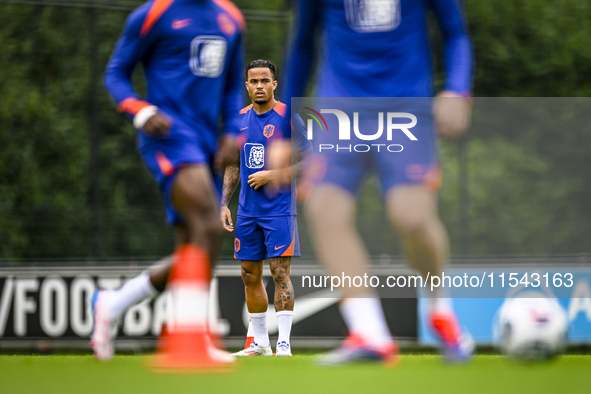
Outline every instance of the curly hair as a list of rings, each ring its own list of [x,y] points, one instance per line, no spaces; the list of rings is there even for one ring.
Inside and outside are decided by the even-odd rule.
[[[248,71],[253,68],[269,68],[272,74],[273,78],[274,79],[275,79],[276,71],[277,68],[275,64],[270,61],[261,59],[257,59],[249,63],[246,68],[246,79],[248,79]]]

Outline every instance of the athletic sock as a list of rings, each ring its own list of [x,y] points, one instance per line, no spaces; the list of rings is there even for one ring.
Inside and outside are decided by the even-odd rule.
[[[278,325],[278,338],[277,343],[285,341],[288,345],[290,342],[290,334],[292,325],[293,317],[293,311],[283,310],[285,311],[280,311],[276,312],[276,314]]]
[[[351,334],[359,335],[369,344],[373,346],[380,346],[392,344],[393,340],[390,334],[384,315],[381,303],[378,298],[373,297],[371,298],[351,298],[345,299],[341,302],[340,307],[341,313]]]
[[[146,272],[142,272],[141,274],[128,281],[120,288],[114,291],[107,291],[105,294],[105,303],[108,313],[112,319],[117,319],[130,307],[143,300],[157,295],[159,292],[155,289],[150,281],[149,274]]]
[[[451,298],[446,298],[432,297],[434,298],[429,298],[428,303],[428,311],[431,313],[444,313],[449,314],[453,313],[453,309],[452,302]]]
[[[430,314],[434,313],[453,314],[453,305],[452,300],[449,296],[449,291],[445,288],[436,288],[428,294],[427,306],[427,310]]]
[[[261,313],[249,313],[252,324],[254,335],[254,340],[257,345],[265,348],[270,346],[270,342],[268,334],[267,325],[267,315],[266,311]]]

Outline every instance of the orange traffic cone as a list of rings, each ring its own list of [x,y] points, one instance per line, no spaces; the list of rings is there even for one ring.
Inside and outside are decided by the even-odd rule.
[[[153,367],[160,368],[186,370],[220,367],[224,364],[212,358],[211,351],[217,340],[208,333],[207,321],[208,290],[210,279],[210,268],[207,254],[199,248],[193,245],[183,245],[177,249],[173,257],[173,264],[170,272],[167,286],[171,293],[173,311],[171,315],[172,319],[167,325],[160,338],[156,357],[153,363]]]
[[[249,348],[252,343],[254,343],[254,334],[251,320],[249,318],[249,323],[247,333],[245,344],[245,349]]]

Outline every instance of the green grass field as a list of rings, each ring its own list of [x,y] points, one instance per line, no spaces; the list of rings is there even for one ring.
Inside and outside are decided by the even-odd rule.
[[[394,367],[387,367],[377,364],[361,364],[333,367],[319,367],[314,364],[314,356],[307,355],[288,358],[277,358],[273,357],[240,359],[235,367],[228,371],[205,374],[156,374],[146,367],[149,358],[145,356],[118,356],[108,363],[100,363],[90,356],[0,356],[0,394],[30,393],[124,394],[147,393],[239,393],[243,392],[264,393],[375,393],[379,392],[402,393],[591,393],[591,355],[567,355],[547,364],[524,365],[515,363],[496,355],[479,355],[469,365],[445,365],[437,355],[403,355],[399,364]]]

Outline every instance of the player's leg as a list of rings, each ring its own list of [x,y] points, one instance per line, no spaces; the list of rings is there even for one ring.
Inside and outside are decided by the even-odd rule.
[[[405,99],[400,102],[400,110],[412,113],[420,119],[412,131],[418,139],[410,143],[403,133],[393,134],[391,143],[404,146],[404,150],[397,153],[381,152],[373,155],[376,171],[379,177],[386,203],[388,218],[400,235],[406,254],[413,267],[418,270],[425,279],[440,274],[448,259],[449,247],[447,232],[439,217],[437,206],[437,195],[441,182],[441,174],[437,150],[437,143],[432,116],[432,105],[430,100],[421,98],[414,100]],[[432,320],[438,320],[433,329],[443,343],[445,350],[455,346],[457,348],[461,341],[459,325],[453,314],[449,297],[440,291],[428,295]],[[459,351],[459,358],[467,358],[468,352]],[[443,319],[432,319],[441,315]]]
[[[177,237],[177,247],[173,256],[173,261],[170,273],[174,274],[178,267],[189,265],[195,268],[202,275],[201,279],[207,288],[195,301],[208,306],[209,282],[212,274],[214,262],[217,257],[222,234],[222,229],[218,216],[218,198],[211,168],[205,164],[192,164],[181,167],[172,181],[170,196],[176,212],[182,217],[183,221],[175,226],[175,230]],[[217,362],[226,363],[234,362],[234,358],[227,352],[216,347],[216,341],[212,338],[213,334],[208,331],[205,335],[208,356]],[[169,282],[170,278],[166,270],[153,273],[153,279],[162,285],[165,279]]]
[[[144,145],[141,149],[142,158],[146,166],[160,186],[163,193],[168,224],[174,226],[177,250],[183,245],[192,244],[197,248],[201,248],[208,256],[210,261],[215,260],[221,236],[221,228],[211,213],[217,209],[217,199],[211,170],[201,149],[194,141],[168,140],[162,142]],[[150,269],[127,282],[118,291],[99,291],[93,296],[92,303],[95,320],[95,328],[92,335],[91,345],[98,359],[106,360],[113,355],[113,337],[112,330],[108,329],[129,307],[164,290],[174,257],[168,256]],[[174,259],[181,257],[177,255]]]
[[[90,344],[97,359],[104,361],[110,360],[114,353],[113,337],[116,331],[116,322],[124,313],[127,309],[141,301],[155,296],[164,290],[158,287],[159,277],[165,275],[167,278],[172,258],[168,256],[155,263],[153,267],[126,282],[118,290],[100,290],[94,293],[91,302],[91,307],[93,314],[94,322],[94,326]]]
[[[392,188],[386,195],[388,217],[397,230],[402,239],[406,253],[413,266],[425,277],[429,272],[433,275],[439,275],[444,264],[448,257],[448,242],[447,233],[437,213],[437,194],[430,191],[420,184],[415,185],[403,185]]]
[[[257,218],[253,218],[238,216],[236,223],[235,244],[234,252],[236,258],[241,260],[241,274],[245,287],[245,299],[254,333],[254,343],[248,348],[233,354],[237,356],[245,356],[272,355],[267,326],[267,319],[268,299],[266,290],[262,280],[263,270],[263,260],[266,254],[264,247],[264,234],[257,222]]]
[[[172,264],[172,256],[168,256],[150,267],[148,270],[149,282],[152,287],[159,293],[161,293],[165,290]],[[175,247],[179,247],[179,246],[190,242],[188,230],[185,226],[177,216],[174,221],[174,225]]]
[[[112,320],[118,319],[130,307],[143,300],[154,296],[163,292],[165,289],[172,262],[172,256],[167,256],[157,261],[145,271],[123,284],[119,289],[111,291],[105,291],[101,296],[104,307]],[[176,246],[188,243],[189,237],[187,228],[181,224],[174,225]]]
[[[291,279],[291,273],[290,266],[291,256],[279,257],[269,257],[269,263],[271,272],[274,282],[275,287],[274,298],[274,304],[278,325],[277,356],[291,356],[290,336],[293,318],[294,300],[294,291]]]
[[[172,184],[171,197],[175,208],[183,218],[187,234],[187,242],[202,250],[207,254],[209,262],[213,265],[218,253],[222,235],[222,230],[217,213],[218,207],[218,198],[215,191],[211,170],[206,164],[195,164],[180,168]]]
[[[236,356],[271,356],[272,354],[267,326],[267,320],[268,298],[266,290],[262,280],[263,266],[263,260],[241,260],[241,274],[245,287],[245,293],[246,303],[249,313],[249,317],[252,324],[254,335],[254,343],[248,348],[233,354]]]
[[[314,188],[306,207],[306,211],[312,234],[312,239],[318,256],[330,275],[340,276],[345,275],[352,277],[361,276],[370,272],[368,254],[354,224],[356,200],[353,194],[335,185],[324,184]],[[338,363],[363,359],[391,361],[396,349],[385,319],[380,301],[373,289],[347,285],[340,289],[344,298],[340,305],[341,313],[350,332],[350,336],[341,347],[319,361],[323,363]]]
[[[113,338],[115,334],[117,320],[132,306],[144,300],[155,296],[164,291],[172,263],[172,256],[167,256],[156,262],[148,269],[125,283],[118,290],[98,290],[92,297],[91,306],[95,323],[93,333],[91,337],[91,347],[99,360],[108,361],[114,354]],[[188,232],[184,225],[175,225],[175,237],[177,246],[189,242]]]
[[[388,216],[400,235],[407,255],[411,263],[421,274],[423,278],[439,276],[448,259],[449,247],[447,232],[440,219],[437,210],[437,195],[421,184],[401,185],[390,189],[386,195]],[[437,289],[429,295],[429,315],[432,328],[442,342],[445,357],[450,361],[465,361],[469,359],[473,350],[471,340],[462,335],[461,329],[452,308],[451,301],[443,289]]]
[[[221,232],[215,228],[219,224],[211,219],[216,217],[209,212],[215,211],[217,205],[209,168],[204,165],[182,167],[173,179],[171,190],[171,199],[177,199],[174,210],[167,203],[167,214],[169,223],[174,223],[177,251],[183,245],[192,244],[206,252],[211,262],[216,256]],[[113,354],[114,323],[128,308],[145,299],[155,296],[165,289],[173,258],[167,257],[160,261],[148,271],[144,272],[127,282],[119,289],[115,291],[99,291],[93,296],[92,303],[95,325],[91,339],[91,345],[97,358],[101,360],[109,360]],[[175,211],[179,212],[185,218],[192,218],[184,223]],[[197,239],[204,240],[199,242],[194,241]],[[176,255],[177,259],[183,257]]]
[[[254,261],[242,260],[241,263],[241,274],[245,287],[245,297],[247,306],[249,313],[259,314],[267,311],[268,307],[268,299],[266,290],[262,280],[263,266],[263,260]]]
[[[91,346],[97,358],[103,361],[109,360],[114,354],[113,338],[116,328],[115,323],[128,308],[145,299],[151,298],[164,291],[172,263],[172,256],[167,256],[157,262],[146,271],[128,281],[120,288],[116,290],[100,290],[93,295],[91,305],[93,310],[95,325],[91,339]],[[169,218],[169,223],[174,223],[175,236],[177,248],[191,242],[191,234],[188,226],[183,223],[178,215],[173,211],[171,207],[167,205],[167,214]],[[187,182],[182,180],[185,177],[181,177],[181,182]]]
[[[335,185],[329,184],[324,184],[315,188],[306,204],[306,213],[313,235],[312,239],[317,255],[323,263],[329,274],[341,276],[343,272],[350,276],[362,276],[370,270],[367,252],[355,225],[356,200],[354,195]],[[371,294],[373,290],[362,287],[347,286],[340,289],[343,298],[352,298]]]
[[[291,271],[290,267],[291,257],[300,257],[300,249],[296,215],[286,215],[260,219],[259,223],[265,234],[265,246],[275,287],[274,298],[274,303],[278,325],[278,337],[276,351],[276,356],[291,356],[290,334],[292,325],[295,294],[291,280]]]
[[[157,295],[164,291],[170,270],[172,260],[172,256],[167,256],[157,261],[145,271],[126,282],[118,290],[106,290],[100,291],[100,296],[103,307],[111,320],[115,320],[121,317],[127,309],[141,301]],[[175,226],[175,237],[177,246],[188,242],[188,234],[184,226]]]

